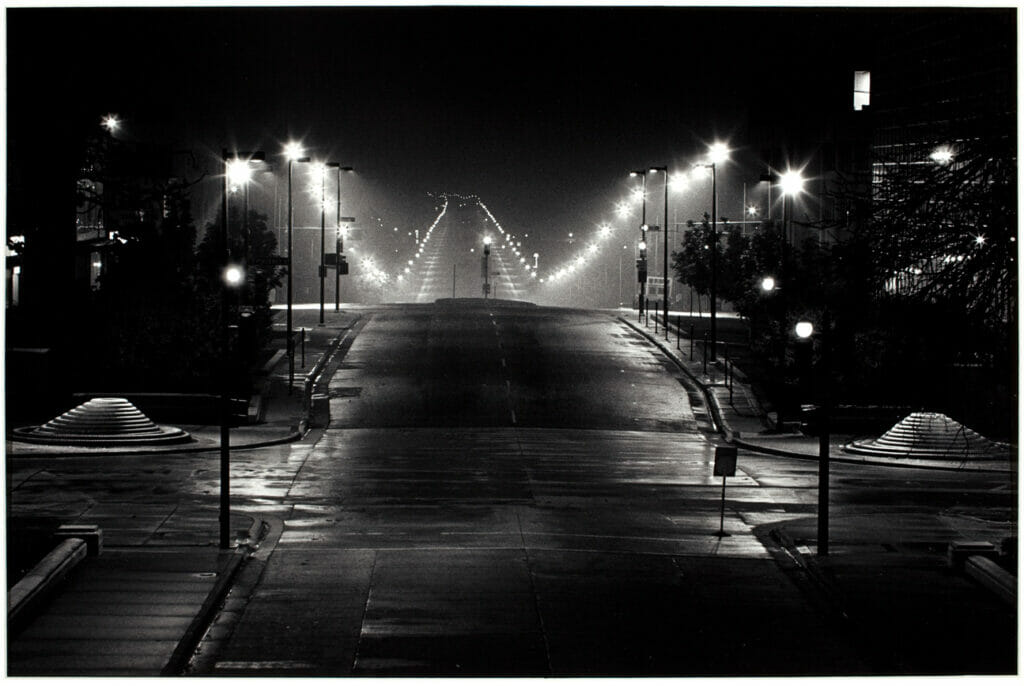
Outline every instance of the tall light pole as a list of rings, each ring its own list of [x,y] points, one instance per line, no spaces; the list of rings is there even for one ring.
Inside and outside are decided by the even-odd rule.
[[[483,290],[484,298],[487,299],[490,291],[489,276],[489,260],[491,239],[489,236],[485,236],[484,240],[483,275],[484,279]]]
[[[343,251],[343,239],[341,229],[341,206],[340,179],[342,171],[349,172],[353,172],[353,167],[349,166],[343,167],[336,165],[337,178],[336,179],[336,189],[337,193],[336,202],[336,225],[335,258],[335,293],[336,297],[335,308],[335,312],[340,312],[340,278],[341,254]]]
[[[288,221],[287,244],[287,305],[286,309],[287,351],[289,362],[289,381],[288,394],[292,395],[294,383],[294,361],[295,355],[293,337],[293,190],[293,163],[308,163],[311,158],[302,156],[303,151],[299,143],[289,143],[285,148],[285,154],[288,160]]]
[[[711,356],[712,360],[717,360],[717,258],[719,237],[717,229],[717,165],[728,158],[728,147],[723,143],[716,142],[710,146],[708,154],[708,163],[700,165],[711,168],[712,176],[712,220],[711,224],[712,234],[711,259],[710,304],[710,332]]]
[[[668,339],[668,295],[669,291],[668,284],[668,223],[667,219],[668,211],[668,198],[669,178],[667,165],[659,167],[653,167],[649,170],[652,173],[660,171],[664,174],[664,190],[663,223],[662,227],[663,239],[663,315],[665,338]]]
[[[318,326],[325,326],[325,282],[327,269],[325,264],[326,246],[325,212],[326,196],[326,177],[330,168],[340,168],[339,162],[327,162],[317,166],[321,179],[321,221],[319,266],[318,271],[320,291]]]
[[[244,271],[231,263],[228,223],[228,194],[229,176],[241,181],[245,169],[244,182],[248,181],[249,161],[264,161],[265,155],[262,151],[229,153],[225,148],[222,152],[223,171],[222,216],[221,232],[222,256],[224,268],[222,275],[221,324],[222,372],[220,406],[220,483],[219,538],[220,549],[230,548],[230,383],[231,379],[230,333],[230,306],[231,290],[245,281]]]
[[[817,547],[819,556],[827,556],[829,551],[829,482],[830,460],[830,429],[829,425],[830,405],[830,344],[829,337],[831,325],[830,312],[826,309],[822,317],[820,333],[815,331],[814,323],[807,321],[801,321],[796,324],[796,333],[799,338],[808,341],[813,337],[819,337],[820,349],[818,383],[819,457],[818,488]]]
[[[646,243],[646,172],[642,170],[635,170],[630,172],[630,177],[640,177],[642,181],[641,190],[642,211],[640,231],[639,251],[640,255],[637,264],[637,276],[639,284],[638,313],[642,319],[644,311],[644,301],[646,294],[647,266]]]

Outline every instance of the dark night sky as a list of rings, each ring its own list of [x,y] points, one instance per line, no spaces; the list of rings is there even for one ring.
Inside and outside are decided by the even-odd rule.
[[[19,147],[69,116],[91,117],[114,111],[126,118],[126,134],[208,152],[210,171],[215,169],[214,153],[224,146],[275,151],[290,137],[302,138],[315,155],[356,166],[364,192],[362,212],[386,214],[389,222],[425,225],[431,220],[426,192],[477,193],[507,228],[545,233],[551,226],[585,228],[613,216],[612,205],[627,192],[626,171],[638,167],[692,160],[716,134],[742,147],[742,128],[749,115],[769,107],[781,112],[800,109],[862,38],[859,28],[878,19],[841,9],[562,8],[521,6],[508,8],[326,8],[8,9],[9,163],[16,164]]]

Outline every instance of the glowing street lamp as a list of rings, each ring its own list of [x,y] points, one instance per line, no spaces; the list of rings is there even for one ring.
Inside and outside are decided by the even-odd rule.
[[[110,134],[114,133],[119,129],[121,122],[116,114],[111,113],[102,118],[101,123],[102,126],[107,129]]]
[[[295,355],[293,337],[293,163],[308,163],[311,159],[303,154],[302,144],[291,142],[285,146],[284,153],[288,162],[288,200],[287,265],[287,305],[286,309],[287,349],[289,361],[289,381],[288,394],[292,395],[294,383],[294,359]]]
[[[646,245],[646,176],[647,172],[643,170],[635,170],[630,172],[630,177],[640,177],[642,182],[640,193],[642,212],[641,216],[640,237],[640,256],[637,262],[637,277],[639,285],[638,310],[638,321],[643,318],[644,308],[644,301],[646,293],[647,268]]]
[[[950,163],[954,156],[953,152],[947,147],[938,147],[928,157],[938,164],[943,165]]]
[[[818,338],[820,343],[819,370],[818,426],[819,434],[818,509],[817,526],[817,549],[819,557],[828,555],[829,543],[829,513],[830,419],[830,351],[829,332],[831,325],[829,310],[823,313],[820,332],[816,331],[813,322],[804,320],[797,323],[795,329],[797,337],[808,342],[814,337]]]
[[[335,312],[340,312],[340,286],[341,264],[341,255],[344,250],[343,241],[344,239],[341,224],[341,206],[340,177],[342,171],[349,172],[355,171],[352,166],[336,166],[336,189],[337,195],[335,204],[336,212],[335,267],[335,293],[336,297],[335,308]]]
[[[260,161],[266,158],[263,152],[229,153],[225,148],[222,152],[222,162],[224,169],[222,192],[221,252],[224,265],[223,286],[221,301],[221,340],[222,370],[220,408],[220,483],[219,544],[222,549],[230,548],[230,393],[229,384],[231,377],[229,371],[231,360],[230,349],[230,309],[231,291],[244,282],[244,271],[231,263],[231,255],[228,228],[228,195],[229,171],[235,163],[244,161],[246,167],[251,160]]]
[[[491,240],[491,236],[485,236],[483,240],[484,248],[483,265],[483,275],[484,279],[483,290],[484,297],[486,300],[490,292],[489,275],[489,260]]]
[[[770,292],[776,289],[777,285],[775,280],[772,276],[767,276],[762,279],[761,284],[761,289],[766,292]]]
[[[668,261],[668,223],[667,219],[668,209],[669,172],[667,166],[651,167],[650,172],[652,173],[660,171],[664,174],[663,185],[664,192],[663,213],[663,224],[662,228],[663,238],[663,295],[662,299],[663,305],[663,311],[664,331],[666,340],[668,340],[668,298],[669,290],[668,271],[667,267]]]
[[[710,168],[712,176],[712,241],[710,295],[710,320],[711,356],[712,360],[717,360],[717,258],[718,248],[717,213],[717,166],[728,159],[729,148],[724,143],[716,142],[709,147],[707,163],[698,165],[698,168]]]
[[[326,207],[326,179],[329,169],[340,169],[340,164],[336,162],[328,162],[314,166],[314,171],[319,173],[321,182],[321,230],[319,276],[320,295],[319,308],[319,326],[325,326],[325,282],[327,269],[325,264],[326,244],[325,213]]]

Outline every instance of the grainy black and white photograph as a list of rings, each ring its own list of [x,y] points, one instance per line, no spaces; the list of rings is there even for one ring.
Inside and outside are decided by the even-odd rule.
[[[992,677],[1018,674],[1018,4],[419,3],[199,4],[24,3],[5,3],[5,548],[8,608],[4,673],[10,677],[515,677]]]

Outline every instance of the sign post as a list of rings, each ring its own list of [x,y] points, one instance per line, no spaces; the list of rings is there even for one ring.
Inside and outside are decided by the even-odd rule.
[[[726,479],[729,476],[735,476],[737,460],[737,448],[733,446],[717,446],[715,452],[714,476],[722,476],[721,506],[720,515],[720,528],[716,535],[721,537],[730,536],[724,530],[724,511],[725,501]]]

